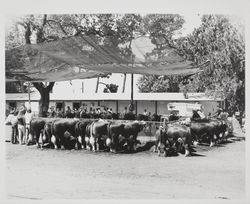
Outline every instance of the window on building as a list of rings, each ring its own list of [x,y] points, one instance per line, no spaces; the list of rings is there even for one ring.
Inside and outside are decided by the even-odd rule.
[[[80,102],[73,102],[73,110],[76,110],[74,109],[78,110],[80,107]]]
[[[16,102],[9,102],[9,109],[16,109]]]
[[[56,109],[62,110],[63,108],[63,102],[57,102],[56,105]]]

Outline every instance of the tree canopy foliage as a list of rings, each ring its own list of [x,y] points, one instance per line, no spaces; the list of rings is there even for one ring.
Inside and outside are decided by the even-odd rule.
[[[197,64],[210,60],[210,65],[204,68],[203,71],[189,77],[169,77],[165,76],[161,77],[151,76],[142,76],[139,80],[138,85],[140,92],[170,92],[175,91],[202,92],[206,92],[207,94],[226,99],[229,111],[245,111],[245,45],[244,34],[240,32],[232,25],[228,16],[220,15],[204,15],[201,20],[202,20],[200,27],[196,28],[192,33],[185,37],[181,37],[177,39],[170,38],[170,41],[164,41],[164,51],[169,47],[174,49],[178,55],[183,56],[185,59],[190,60]],[[156,27],[164,31],[168,29],[162,27]],[[171,31],[168,36],[174,36]],[[181,26],[176,27],[180,30]],[[157,50],[161,53],[160,49]],[[161,57],[160,54],[157,56]]]
[[[232,111],[243,111],[245,108],[245,44],[244,37],[230,22],[228,17],[221,15],[204,15],[202,18],[202,23],[200,27],[194,30],[191,34],[184,38],[178,39],[176,48],[187,58],[197,63],[206,60],[210,60],[210,66],[204,68],[203,72],[201,72],[193,76],[186,85],[187,90],[193,92],[204,91],[213,96],[225,98],[227,101],[228,109]]]

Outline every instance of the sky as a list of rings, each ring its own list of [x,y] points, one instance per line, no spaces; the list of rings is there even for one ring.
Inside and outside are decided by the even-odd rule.
[[[185,21],[182,31],[182,36],[184,36],[192,32],[195,28],[199,27],[201,23],[201,19],[199,14],[179,14],[184,17]],[[84,82],[84,92],[87,93],[94,93],[95,91],[97,79],[95,78],[93,79],[77,80],[73,80],[71,84],[73,89],[78,89],[75,91],[79,91],[82,87],[82,82]],[[143,39],[139,39],[141,40],[138,40],[134,43],[132,43],[132,48],[137,57],[143,57],[143,53],[139,53],[141,52],[135,47],[139,47],[139,48],[143,47],[144,51],[144,52],[151,51],[152,49],[152,44],[147,40]],[[122,91],[124,75],[122,74],[112,74],[112,75],[109,79],[103,78],[100,79],[101,82],[117,84],[119,86],[118,89],[118,93],[121,93]],[[131,88],[131,75],[127,73],[125,92],[130,92]],[[62,89],[66,86],[65,85],[69,86],[69,82],[58,82],[54,88],[54,90],[58,90]],[[137,88],[136,84],[138,80],[141,75],[136,74],[138,75],[134,75],[134,92],[139,92],[138,88]],[[102,91],[105,87],[104,85],[100,84],[98,91],[98,92],[102,92]]]

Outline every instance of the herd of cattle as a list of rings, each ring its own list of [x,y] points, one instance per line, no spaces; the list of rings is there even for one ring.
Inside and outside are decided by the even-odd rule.
[[[50,118],[33,118],[30,123],[30,141],[34,141],[41,148],[48,144],[51,148],[58,149],[69,149],[73,148],[78,149],[86,149],[94,151],[105,150],[109,150],[110,152],[129,151],[136,151],[136,145],[141,142],[137,139],[138,133],[147,127],[147,123],[143,121],[107,121],[100,119],[92,120],[88,119]],[[227,121],[216,119],[211,119],[207,122],[199,122],[189,121],[187,124],[179,121],[171,123],[164,124],[158,127],[155,134],[155,151],[157,151],[159,156],[163,153],[166,156],[170,152],[178,152],[185,153],[185,156],[188,156],[192,150],[192,147],[201,142],[207,142],[212,146],[216,143],[226,138],[228,131]]]

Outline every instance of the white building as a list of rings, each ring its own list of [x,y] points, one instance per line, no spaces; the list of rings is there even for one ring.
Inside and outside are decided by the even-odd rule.
[[[95,107],[104,106],[112,108],[113,112],[122,112],[130,103],[131,95],[129,91],[125,91],[125,93],[95,93],[95,88],[91,87],[93,91],[89,92],[85,92],[81,81],[76,82],[72,85],[68,82],[64,82],[56,83],[50,96],[50,102],[49,106],[52,106],[64,109],[68,106],[72,108],[77,108],[84,104],[88,109],[91,105]],[[207,96],[203,93],[188,93],[186,99],[183,93],[141,93],[135,92],[134,94],[135,112],[138,114],[143,113],[145,109],[153,114],[155,113],[159,115],[168,114],[170,111],[167,104],[174,102],[199,103],[204,107],[204,112],[207,116],[210,112],[212,114],[216,111],[218,107],[224,106],[224,101],[221,99],[215,99]],[[29,98],[28,94],[24,93],[20,93],[16,94],[6,94],[6,110],[9,107],[19,107],[23,104],[27,105]],[[37,91],[30,93],[30,99],[32,111],[38,113],[40,95]]]

